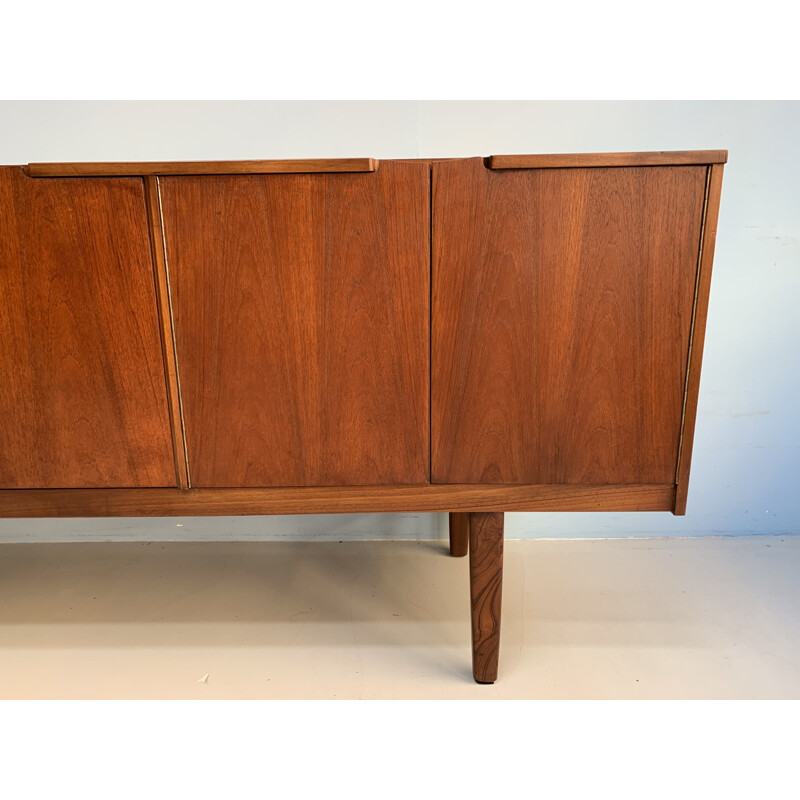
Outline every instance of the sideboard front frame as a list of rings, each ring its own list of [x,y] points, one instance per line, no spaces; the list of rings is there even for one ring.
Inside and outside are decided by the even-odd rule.
[[[370,158],[282,160],[220,162],[147,162],[28,164],[23,170],[32,179],[102,176],[125,176],[141,178],[145,194],[174,454],[177,488],[29,489],[0,489],[0,517],[123,516],[405,512],[600,511],[669,511],[677,515],[685,514],[699,390],[699,386],[722,177],[727,150],[636,153],[493,155],[483,160],[488,170],[591,167],[706,165],[707,176],[676,474],[674,484],[549,485],[437,484],[390,486],[360,486],[194,489],[191,484],[170,291],[169,265],[166,248],[158,178],[179,175],[292,174],[314,172],[374,172],[380,168],[379,160]],[[432,164],[453,159],[407,159]]]

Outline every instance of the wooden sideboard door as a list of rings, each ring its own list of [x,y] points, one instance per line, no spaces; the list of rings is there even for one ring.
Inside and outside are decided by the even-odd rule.
[[[144,193],[141,178],[30,178],[18,167],[0,168],[0,375],[0,488],[170,487],[176,484]]]
[[[490,170],[480,158],[438,163],[433,167],[432,479],[444,483],[589,484],[671,484],[675,483],[707,173],[707,166],[671,166]]]
[[[383,162],[374,173],[160,177],[167,259],[171,282],[179,372],[191,484],[195,487],[240,487],[423,484],[429,481],[429,165],[421,163]]]

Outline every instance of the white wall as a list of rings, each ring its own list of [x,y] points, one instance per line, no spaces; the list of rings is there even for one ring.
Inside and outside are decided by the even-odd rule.
[[[508,537],[790,534],[800,532],[800,157],[800,102],[321,102],[60,102],[0,103],[0,164],[22,164],[30,161],[163,160],[369,156],[382,158],[483,155],[506,152],[518,153],[727,148],[730,152],[724,179],[687,516],[678,519],[669,514],[508,514]],[[287,517],[85,520],[0,520],[0,541],[71,539],[266,538],[272,539],[437,538],[446,535],[446,515],[380,515]]]

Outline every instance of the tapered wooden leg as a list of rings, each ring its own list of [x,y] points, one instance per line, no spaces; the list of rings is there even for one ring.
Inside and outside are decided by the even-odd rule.
[[[492,683],[496,680],[498,672],[501,612],[503,542],[504,538],[504,513],[469,513],[469,551],[473,660],[473,676],[478,683]]]
[[[451,512],[449,515],[449,526],[450,552],[451,556],[461,557],[466,556],[468,552],[469,530],[469,513]]]

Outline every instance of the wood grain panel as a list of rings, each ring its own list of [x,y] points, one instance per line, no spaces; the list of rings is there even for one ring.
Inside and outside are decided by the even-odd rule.
[[[190,471],[194,487],[230,487],[395,484],[425,483],[429,478],[429,170],[426,164],[386,163],[376,173],[361,175],[305,175],[163,178],[161,185]]]
[[[703,348],[708,310],[712,267],[722,186],[723,165],[714,165],[710,169],[697,285],[689,359],[686,382],[686,393],[682,435],[676,479],[677,485],[674,513],[683,516],[686,511],[689,478],[698,401]]]
[[[39,181],[26,177],[21,168],[0,168],[0,375],[0,488],[168,486],[176,485],[142,182],[136,179],[86,179]]]
[[[240,489],[193,489],[186,491],[174,489],[54,490],[0,491],[0,517],[226,515],[342,513],[395,513],[497,511],[669,511],[674,507],[675,484],[663,485],[586,486],[572,485],[538,486],[502,485],[443,485],[429,484],[420,486],[358,486]]]
[[[674,482],[706,172],[701,166],[491,171],[478,159],[436,164],[433,168],[432,480],[445,483],[609,484]]]
[[[156,162],[32,163],[25,168],[27,174],[33,177],[124,176],[209,175],[238,174],[371,172],[378,168],[378,160],[370,158],[350,158],[346,159],[309,159],[218,161]]]
[[[727,162],[728,153],[726,150],[714,150],[712,151],[664,151],[642,152],[558,154],[496,155],[487,157],[486,164],[488,168],[497,170],[504,169],[556,168],[591,167],[648,166],[686,165],[693,164],[704,165]]]

